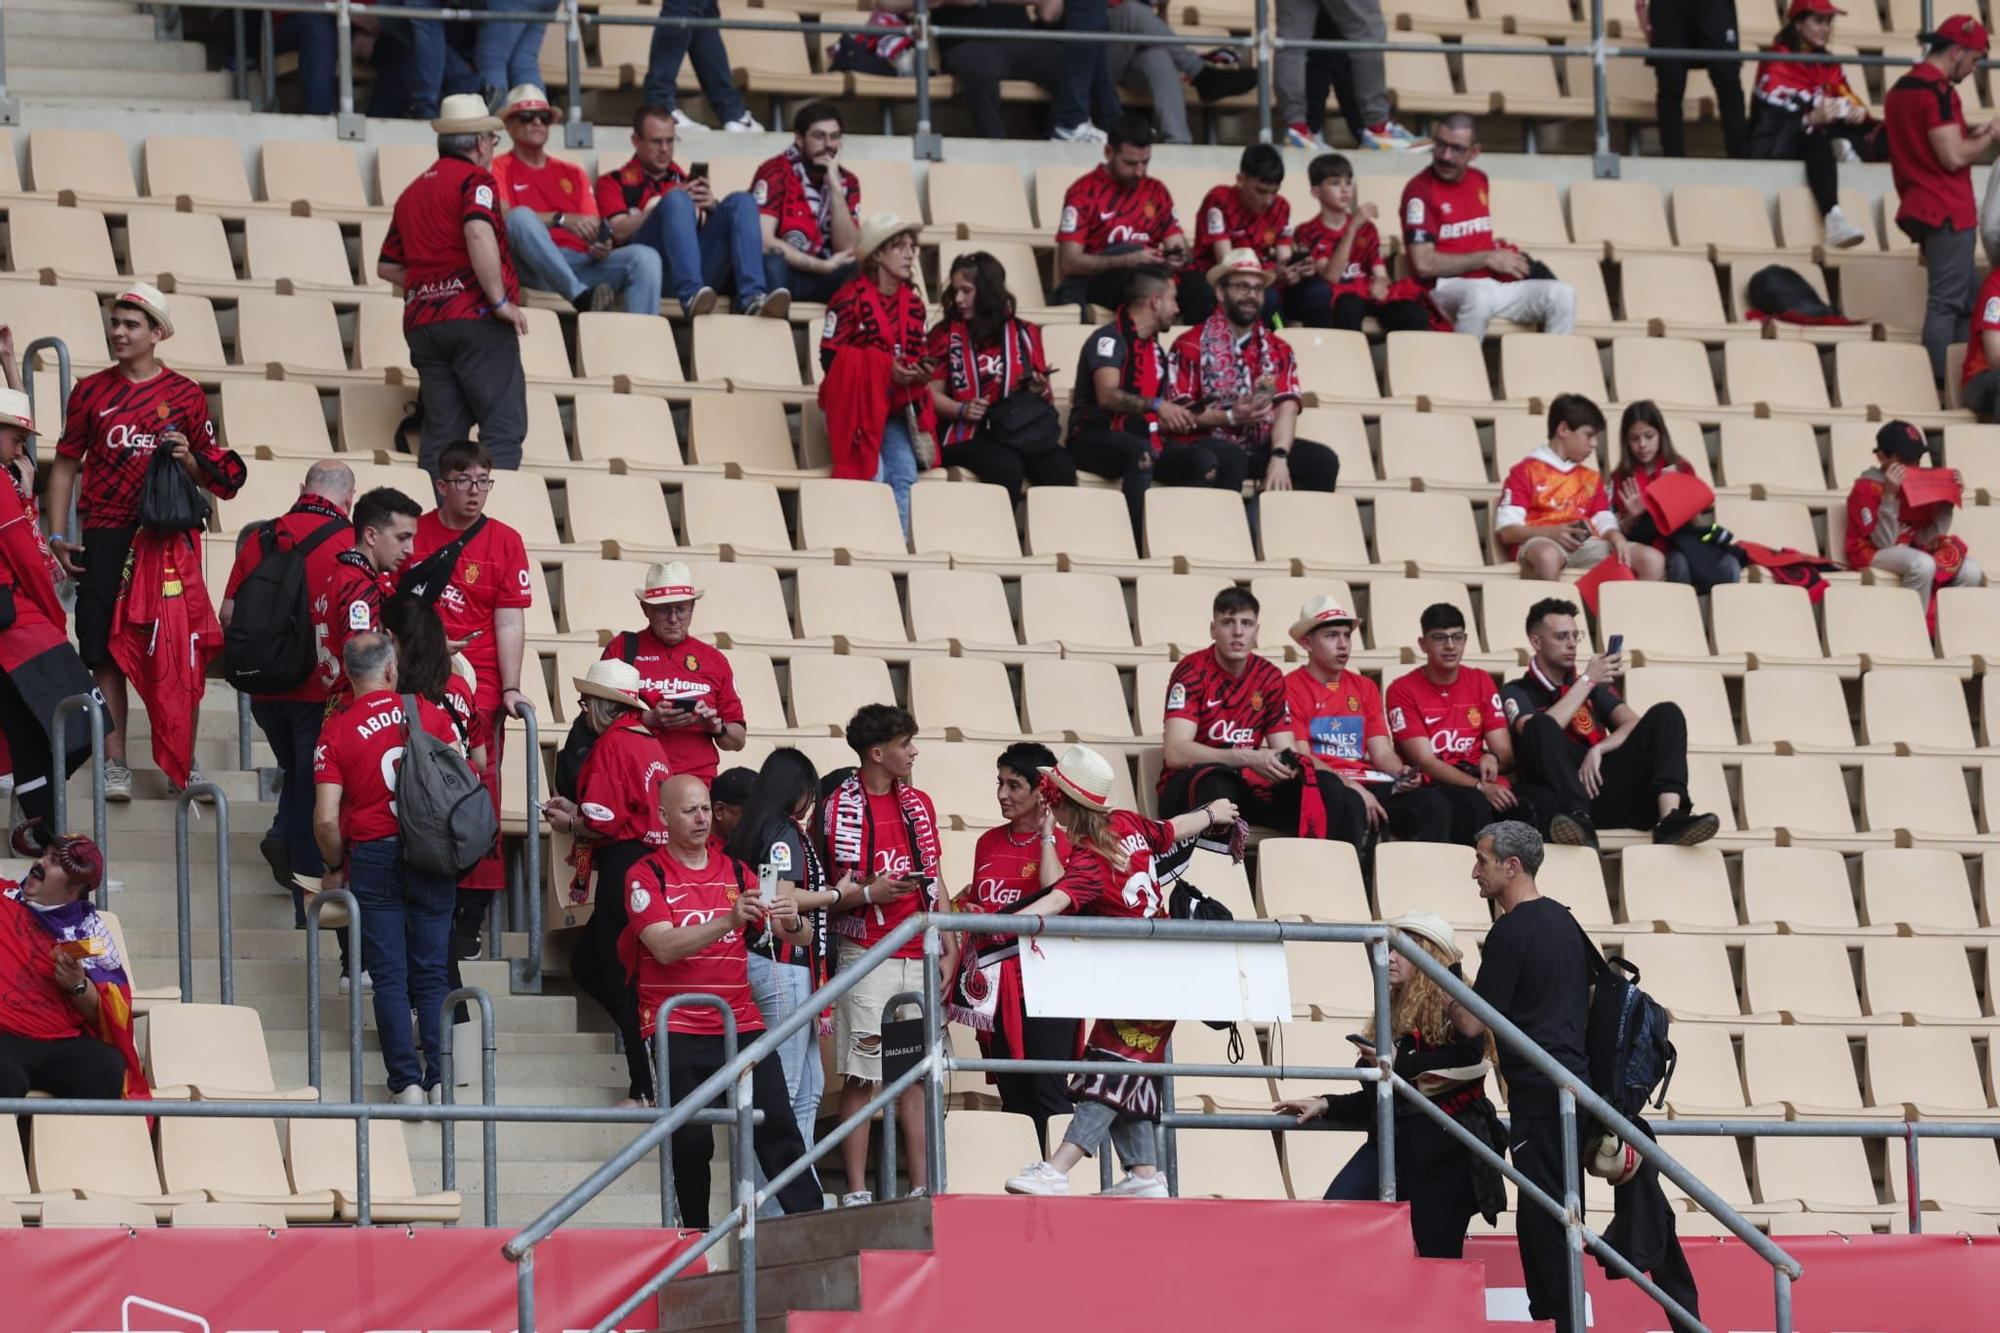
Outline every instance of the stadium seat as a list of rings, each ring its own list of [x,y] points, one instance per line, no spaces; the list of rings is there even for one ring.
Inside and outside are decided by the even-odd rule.
[[[1823,846],[1859,852],[1872,845],[1886,845],[1894,835],[1881,829],[1866,833],[1857,832],[1837,759],[1830,757],[1778,757],[1747,754],[1741,762],[1740,773],[1744,822],[1752,829],[1781,829],[1791,846]]]
[[[1973,1046],[1974,1033],[1959,1027],[1872,1028],[1865,1036],[1869,1104],[1897,1113],[1924,1118],[1977,1118],[1994,1114]]]
[[[461,1196],[455,1191],[419,1194],[413,1177],[403,1125],[393,1121],[370,1121],[369,1168],[371,1216],[375,1223],[457,1222],[461,1209]],[[294,1189],[305,1195],[330,1190],[336,1199],[336,1221],[358,1221],[358,1197],[354,1122],[330,1119],[294,1120],[289,1123],[289,1166]]]
[[[946,734],[949,739],[1006,742],[1028,738],[1019,718],[1005,664],[988,657],[927,657],[914,660],[909,665],[909,695],[911,711],[920,718],[926,731]],[[885,692],[875,697],[886,699],[894,696]],[[1059,742],[1060,735],[1044,738]]]
[[[1817,439],[1810,422],[1802,419],[1766,418],[1762,419],[1732,419],[1722,423],[1720,435],[1720,463],[1729,491],[1776,499],[1791,499],[1821,507],[1829,506],[1838,497],[1826,486]]]
[[[1828,586],[1822,601],[1829,654],[1837,658],[1858,657],[1867,670],[1878,666],[1939,668],[1967,678],[1973,670],[1971,658],[1939,660],[1933,651],[1922,600],[1910,591],[1895,585],[1855,586]]]
[[[1898,744],[1905,753],[1953,755],[1971,751],[1976,745],[1963,685],[1942,671],[1876,666],[1862,677],[1862,725],[1867,738],[1879,744]]]
[[[312,216],[354,222],[383,215],[394,205],[394,197],[385,197],[379,207],[369,203],[354,150],[342,142],[301,140],[279,144],[268,141],[260,146],[259,153],[265,199],[288,206],[305,204]],[[373,270],[373,257],[364,246],[365,266]]]
[[[1786,753],[1847,755],[1857,750],[1841,680],[1831,673],[1799,669],[1773,668],[1748,672],[1743,678],[1743,717],[1746,734],[1753,743],[1765,746],[1781,745]],[[1877,752],[1894,753],[1892,746],[1877,746]]]
[[[1863,257],[1862,261],[1841,264],[1841,310],[1863,324],[1851,332],[1857,334],[1878,324],[1892,340],[1907,341],[1920,337],[1927,302],[1926,285],[1918,265],[1912,260]],[[1857,225],[1867,225],[1867,219],[1847,215]]]
[[[1141,644],[1174,646],[1177,658],[1210,646],[1214,597],[1233,583],[1220,575],[1184,574],[1145,574],[1135,580],[1134,625]],[[1283,644],[1283,628],[1274,620],[1268,627],[1260,620],[1257,647],[1269,649]]]
[[[383,383],[383,371],[350,369],[331,301],[324,296],[245,293],[238,299],[237,353],[239,362],[246,367],[263,367],[270,378],[296,379],[320,387],[338,388],[343,383]]]
[[[127,206],[147,205],[174,208],[174,199],[141,199],[134,185],[129,148],[122,137],[112,132],[73,129],[37,128],[28,135],[27,161],[30,186],[37,194],[63,194],[64,201],[92,207],[107,204]]]
[[[801,469],[786,417],[783,400],[759,391],[698,396],[689,403],[689,437],[686,443],[690,460],[705,465],[726,465],[731,475],[771,481],[788,488],[796,486],[802,477],[827,475],[828,469]],[[758,321],[774,327],[777,321]]]
[[[1675,1160],[1691,1171],[1724,1202],[1737,1209],[1756,1208],[1748,1183],[1738,1139],[1732,1137],[1705,1136],[1673,1136],[1663,1140],[1662,1145]],[[1676,1183],[1662,1174],[1659,1184],[1670,1201],[1683,1201],[1688,1198]],[[1688,1212],[1677,1215],[1677,1224],[1695,1215]]]
[[[1741,863],[1744,911],[1754,930],[1769,933],[1781,921],[1792,934],[1833,934],[1846,938],[1884,929],[1859,925],[1855,910],[1854,898],[1841,854],[1828,847],[1774,847],[1766,845],[1746,848]]]
[[[1375,537],[1377,558],[1383,563],[1405,562],[1418,576],[1444,576],[1475,582],[1518,577],[1514,562],[1488,563],[1482,546],[1469,500],[1459,494],[1413,492],[1381,494],[1375,499]]]
[[[162,1180],[169,1192],[197,1193],[216,1203],[256,1205],[276,1208],[287,1221],[324,1222],[332,1220],[335,1200],[331,1190],[295,1194],[288,1181],[276,1122],[268,1120],[227,1120],[169,1116],[159,1119],[159,1161]]]
[[[1717,753],[1739,753],[1751,748],[1739,740],[1723,672],[1695,666],[1651,666],[1629,668],[1619,686],[1628,703],[1641,715],[1654,704],[1672,701],[1680,707],[1687,722],[1689,750]],[[1593,650],[1580,645],[1580,656]],[[1492,614],[1491,594],[1489,590],[1488,615]],[[1534,587],[1534,583],[1525,582],[1519,586]]]
[[[616,391],[681,399],[691,397],[670,324],[652,315],[619,311],[581,313],[577,319],[577,365],[581,374],[592,379],[607,380]]]
[[[162,1189],[152,1143],[144,1118],[124,1116],[66,1116],[36,1115],[32,1121],[31,1158],[35,1187],[44,1194],[43,1217],[46,1225],[48,1210],[61,1202],[61,1194],[73,1192],[85,1199],[125,1203],[146,1209],[158,1220],[165,1220],[176,1204],[205,1201],[205,1194],[195,1189],[170,1194]]]
[[[1142,560],[1138,555],[1128,511],[1122,493],[1079,485],[1075,487],[1034,487],[1028,491],[1025,502],[1025,546],[1035,557],[1057,556],[1065,569],[1130,578],[1144,572],[1171,572],[1174,563],[1166,558]]]
[[[110,361],[105,339],[103,312],[92,292],[74,287],[48,287],[24,283],[0,283],[0,320],[18,330],[30,331],[31,339],[45,337],[60,338],[69,350],[74,370],[80,374],[103,368]],[[53,372],[56,364],[54,350],[45,350],[38,354],[37,367]],[[38,413],[45,431],[47,419],[60,417],[60,411],[44,407]],[[53,396],[54,380],[52,375],[46,381]],[[59,408],[51,399],[42,401]]]
[[[71,1198],[53,1199],[40,1210],[40,1225],[44,1228],[111,1228],[142,1229],[157,1226],[160,1212],[146,1204],[110,1198]],[[170,1217],[174,1209],[169,1207],[164,1213]]]
[[[1533,250],[1543,246],[1574,247],[1558,189],[1553,181],[1515,178],[1496,178],[1489,181],[1490,207],[1497,234],[1514,243]]]
[[[695,381],[711,384],[727,383],[740,393],[749,392],[789,402],[802,402],[814,396],[800,377],[798,355],[786,322],[732,314],[710,314],[692,318],[692,374]]]
[[[573,401],[574,435],[578,458],[584,463],[622,468],[626,473],[656,473],[681,474],[690,469],[683,457],[671,409],[664,400],[636,394],[577,393]]]
[[[1054,569],[1055,558],[1023,556],[1014,510],[1003,487],[978,483],[914,487],[911,496],[911,547],[919,554],[947,554],[954,569],[974,569],[1011,576],[1032,569]]]
[[[638,561],[669,553],[685,554],[677,545],[664,492],[651,478],[572,470],[564,480],[569,536],[572,543],[599,546],[605,558]]]
[[[1290,1198],[1272,1141],[1266,1135],[1223,1130],[1182,1128],[1175,1133],[1179,1163],[1178,1194],[1185,1198],[1215,1197],[1237,1199],[1283,1199]]]
[[[1881,1017],[1904,1013],[1911,1015],[1918,1027],[1967,1024],[1983,1026],[1991,1021],[1982,1014],[1971,967],[1963,941],[1935,936],[1922,938],[1872,938],[1862,942],[1864,993],[1871,1014]]]
[[[1568,196],[1571,235],[1578,241],[1604,245],[1607,258],[1622,260],[1625,255],[1675,250],[1664,203],[1658,187],[1640,181],[1578,179],[1569,183]]]
[[[1872,927],[1903,927],[1903,933],[1960,937],[1988,934],[1990,929],[1980,924],[1964,858],[1955,851],[1939,848],[1871,849],[1861,857],[1861,901]]]
[[[278,1089],[272,1074],[261,1019],[257,1009],[235,1005],[179,1004],[156,1010],[149,1019],[148,1072],[156,1099],[227,1101],[255,1100],[318,1101],[319,1090],[309,1087]]]
[[[1344,403],[1365,408],[1390,404],[1375,378],[1374,361],[1365,335],[1355,330],[1287,328],[1284,339],[1292,348],[1301,382],[1309,388],[1316,406]],[[1411,401],[1395,400],[1399,405],[1412,406]]]
[[[754,647],[783,658],[800,651],[828,651],[832,640],[795,633],[775,566],[740,561],[727,563],[693,563],[695,582],[705,593],[700,622],[704,636],[714,635],[723,647]],[[626,596],[637,583],[636,579],[625,584]]]
[[[1615,337],[1611,343],[1613,377],[1619,399],[1627,403],[1649,398],[1668,412],[1684,412],[1705,423],[1744,409],[1720,407],[1707,349],[1696,339],[1655,337]]]
[[[209,1202],[177,1205],[172,1210],[169,1224],[175,1228],[261,1228],[267,1231],[286,1230],[289,1224],[284,1210],[277,1207],[254,1204]]]
[[[1879,1203],[1863,1143],[1857,1139],[1765,1137],[1753,1140],[1760,1199],[1766,1208],[1804,1209],[1809,1212],[1869,1213],[1890,1211],[1890,1206]],[[1991,1145],[1985,1145],[1991,1158]]]
[[[51,203],[14,203],[9,210],[9,246],[12,270],[21,275],[42,274],[42,281],[59,281],[66,286],[89,287],[107,295],[115,294],[132,280],[120,277],[104,215],[92,208],[59,208]]]
[[[1028,731],[1039,734],[1060,734],[1069,739],[1096,745],[1130,744],[1135,740],[1130,710],[1116,667],[1107,661],[1032,656],[1022,666],[1022,705]]]
[[[1635,255],[1621,260],[1621,281],[1624,313],[1628,320],[1644,321],[1650,330],[1663,336],[1693,338],[1709,343],[1726,342],[1735,326],[1730,323],[1713,268],[1706,258],[1687,255]]]
[[[1289,560],[1297,572],[1362,580],[1391,570],[1373,562],[1368,553],[1356,501],[1352,495],[1294,490],[1266,493],[1259,497],[1260,548],[1264,562]],[[1028,496],[1031,516],[1036,495],[1035,491]]]
[[[904,534],[891,487],[882,482],[812,477],[799,483],[798,515],[800,543],[808,549],[832,549],[841,562],[873,566],[896,573],[906,573],[916,569],[945,569],[949,559],[941,554],[912,556]]]
[[[1599,636],[1606,641],[1613,635],[1624,636],[1624,653],[1634,665],[1712,666],[1731,673],[1742,671],[1743,660],[1739,651],[1711,653],[1698,602],[1691,586],[1666,582],[1650,583],[1633,580],[1607,583],[1600,587]]]
[[[1779,248],[1764,193],[1754,186],[1704,185],[1677,185],[1671,194],[1670,205],[1676,243],[1683,248],[1707,248],[1718,263],[1745,252],[1762,255]]]
[[[1802,341],[1731,338],[1723,343],[1724,376],[1732,405],[1754,406],[1762,410],[1798,413],[1810,418],[1825,418],[1833,413],[1817,348]]]
[[[1168,655],[1165,645],[1135,646],[1124,595],[1118,580],[1107,573],[1028,573],[1020,579],[1022,641],[1030,644],[1060,642],[1066,657],[1082,655],[1127,666]]]
[[[1480,344],[1454,333],[1431,331],[1393,331],[1386,336],[1386,392],[1398,398],[1417,400],[1422,410],[1461,408],[1490,411],[1496,406]]]
[[[253,196],[240,145],[231,139],[203,136],[147,135],[141,146],[140,161],[146,199],[173,209],[186,201],[185,210],[216,218],[241,219],[257,212],[287,212],[288,204],[257,201]]]
[[[957,228],[962,225],[971,239],[1051,244],[1055,226],[1037,227],[1031,215],[1027,195],[1012,164],[935,162],[929,165],[926,182],[928,220],[935,227]]]
[[[1751,936],[1744,941],[1744,992],[1749,1012],[1768,1021],[1857,1025],[1901,1021],[1900,1015],[1877,1014],[1864,1018],[1853,982],[1846,939],[1825,935]]]
[[[1495,494],[1498,486],[1489,473],[1473,417],[1452,412],[1383,412],[1379,420],[1383,480],[1407,487],[1410,480],[1422,478],[1427,490],[1452,492],[1483,500]]]
[[[1871,1113],[1862,1100],[1846,1035],[1837,1028],[1802,1026],[1746,1026],[1741,1038],[1748,1096],[1752,1103],[1784,1103],[1790,1118],[1831,1117],[1860,1117]]]
[[[1295,1019],[1360,1019],[1372,1014],[1375,1006],[1372,974],[1365,949],[1357,944],[1289,941],[1284,945]]]
[[[330,219],[261,214],[249,218],[245,225],[245,271],[248,279],[285,283],[281,290],[351,295],[356,285],[338,223]],[[401,302],[390,299],[400,312]]]
[[[1926,352],[1919,344],[1847,341],[1835,347],[1835,373],[1840,405],[1845,408],[1875,408],[1885,417],[1909,418],[1919,425],[1946,424],[1968,419],[1964,413],[1947,413],[1940,409]]]
[[[1397,654],[1402,661],[1415,662],[1415,647],[1421,635],[1420,618],[1425,607],[1444,601],[1456,606],[1466,618],[1467,627],[1477,626],[1466,584],[1440,578],[1382,579],[1371,585],[1369,612],[1366,625],[1371,647],[1377,654]],[[1488,654],[1481,651],[1475,637],[1468,640],[1464,661],[1490,671],[1506,671],[1515,664],[1512,651]]]
[[[838,652],[874,653],[901,662],[917,652],[949,652],[949,641],[935,640],[916,645],[910,639],[903,607],[889,570],[868,566],[811,565],[802,567],[797,574],[797,604],[800,633],[808,638],[832,638]]]
[[[1738,935],[1745,931],[1738,921],[1727,870],[1720,849],[1708,846],[1685,848],[1639,843],[1624,849],[1620,856],[1621,892],[1627,921],[1635,927],[1651,921],[1673,932]]]
[[[1498,95],[1491,89],[1470,84],[1464,93],[1456,89],[1441,37],[1437,33],[1396,31],[1392,39],[1397,45],[1384,54],[1385,78],[1395,109],[1405,116],[1442,116],[1462,112],[1483,116],[1495,110]]]
[[[1996,1160],[1993,1139],[1949,1139],[1925,1137],[1919,1153],[1922,1202],[1950,1209],[1993,1211],[1993,1200],[2000,1197],[2000,1160]],[[1884,1176],[1897,1213],[1906,1210],[1909,1191],[1903,1156],[1893,1146],[1889,1148]],[[1927,1217],[1925,1231],[1932,1230]]]
[[[909,612],[913,638],[920,642],[951,640],[964,654],[991,657],[1013,664],[1054,653],[1053,644],[1020,644],[1000,576],[987,570],[915,570],[908,577]]]
[[[2000,840],[1991,840],[1979,834],[1962,767],[1957,760],[1934,756],[1863,759],[1861,808],[1871,830],[1897,830],[1920,845],[1953,846],[1975,852],[2000,848]]]
[[[1673,1119],[1724,1118],[1784,1115],[1782,1105],[1747,1106],[1742,1079],[1729,1030],[1718,1024],[1686,1023],[1673,1028],[1676,1059],[1673,1075],[1666,1089],[1668,1112]],[[1665,1144],[1671,1154],[1681,1140],[1675,1139]]]
[[[232,379],[221,385],[219,427],[225,444],[248,459],[262,456],[316,460],[332,451],[319,392],[310,385],[286,381]]]
[[[1297,918],[1326,922],[1357,922],[1372,919],[1356,853],[1349,844],[1325,840],[1275,837],[1259,842],[1257,892],[1261,915],[1267,918]]]
[[[1509,333],[1500,336],[1500,393],[1504,398],[1546,404],[1563,392],[1580,392],[1608,409],[1612,399],[1605,380],[1602,358],[1595,339],[1577,334]]]
[[[1257,559],[1243,503],[1237,494],[1206,487],[1154,487],[1146,491],[1146,554],[1153,559],[1171,559],[1179,572],[1230,577],[1252,577],[1270,570]]]
[[[1377,844],[1374,866],[1376,901],[1382,919],[1388,920],[1410,911],[1429,911],[1444,916],[1456,929],[1483,932],[1491,927],[1493,914],[1471,877],[1473,858],[1470,849],[1456,844],[1395,841]]]
[[[0,1203],[14,1210],[17,1216],[32,1221],[38,1218],[45,1203],[53,1199],[75,1199],[75,1191],[70,1189],[39,1191],[31,1184],[19,1126],[14,1115],[0,1116]]]
[[[1768,583],[1738,583],[1718,586],[1711,591],[1710,602],[1717,654],[1725,662],[1745,662],[1759,668],[1774,666],[1832,667],[1850,675],[1859,665],[1854,663],[1829,663],[1822,651],[1810,597],[1804,588]],[[1605,593],[1621,592],[1628,584],[1606,588]]]
[[[1641,971],[1647,991],[1670,1011],[1677,1021],[1725,1022],[1733,1025],[1744,1022],[1723,940],[1691,934],[1628,934],[1622,944],[1621,955]]]

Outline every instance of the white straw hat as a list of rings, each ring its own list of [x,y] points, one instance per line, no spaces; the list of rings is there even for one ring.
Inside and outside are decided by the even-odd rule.
[[[1298,618],[1289,629],[1290,638],[1302,645],[1310,634],[1323,626],[1342,624],[1353,626],[1358,623],[1358,618],[1331,595],[1321,595],[1310,598],[1302,604]]]
[[[1228,251],[1218,263],[1209,269],[1206,276],[1211,287],[1219,287],[1224,279],[1234,276],[1245,276],[1257,279],[1268,286],[1275,276],[1270,270],[1265,269],[1260,258],[1255,251],[1246,247],[1238,247]]]
[[[0,426],[12,426],[23,430],[30,435],[37,435],[32,418],[32,405],[26,393],[18,390],[0,389]]]
[[[643,585],[635,594],[645,605],[663,605],[698,600],[705,594],[696,587],[690,566],[682,561],[652,562],[647,569]]]
[[[572,680],[580,695],[605,699],[642,710],[648,706],[637,695],[642,686],[642,677],[635,666],[615,659],[603,659],[590,664],[585,676]]]
[[[1428,911],[1412,910],[1404,913],[1388,923],[1391,927],[1428,940],[1443,949],[1452,963],[1462,962],[1463,954],[1456,944],[1454,928],[1442,916]]]
[[[856,262],[864,261],[875,251],[894,237],[904,233],[917,234],[921,229],[921,223],[905,221],[892,211],[885,211],[871,215],[862,225],[855,249]]]
[[[553,123],[561,123],[564,116],[563,110],[550,102],[544,88],[531,84],[521,84],[510,89],[498,113],[500,120],[504,122],[520,112],[543,111],[551,113]]]
[[[440,134],[464,134],[501,131],[503,127],[502,122],[490,112],[484,98],[476,93],[460,93],[447,96],[441,102],[439,117],[429,122],[432,130]]]
[[[163,337],[171,337],[174,331],[167,297],[154,285],[136,281],[111,299],[110,305],[128,305],[144,310],[161,328]]]
[[[1054,768],[1040,770],[1050,776],[1058,789],[1084,807],[1095,810],[1110,810],[1114,782],[1112,766],[1102,755],[1087,746],[1073,745],[1066,749]]]

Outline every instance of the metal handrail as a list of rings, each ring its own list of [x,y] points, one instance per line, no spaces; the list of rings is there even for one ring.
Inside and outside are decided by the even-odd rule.
[[[105,870],[98,887],[96,903],[99,910],[109,910],[109,889],[112,852],[108,837],[108,817],[105,786],[106,740],[105,702],[94,686],[90,691],[65,697],[53,707],[50,724],[51,767],[49,777],[52,800],[52,834],[69,833],[68,808],[67,721],[69,714],[80,709],[87,714],[90,734],[93,838],[105,858]]]
[[[480,1012],[481,1041],[481,1105],[492,1106],[497,1103],[497,1048],[493,1002],[483,987],[463,985],[446,995],[441,1009],[440,1022],[462,1002],[474,1001]],[[492,1228],[498,1225],[498,1186],[497,1121],[485,1121],[482,1126],[482,1206],[484,1226]],[[448,1106],[456,1104],[454,1066],[456,1025],[452,1025],[441,1045],[441,1103]],[[456,1190],[456,1121],[445,1120],[441,1128],[443,1162],[440,1188],[448,1192]]]
[[[21,353],[20,371],[24,390],[32,406],[35,369],[41,350],[54,350],[57,360],[58,393],[61,401],[67,405],[73,379],[69,349],[62,338],[54,336],[41,336],[28,343]],[[26,453],[30,462],[39,465],[36,449],[37,437],[31,433],[26,436]],[[0,71],[0,102],[6,101],[4,71]],[[4,59],[4,39],[0,39],[0,59]],[[0,10],[4,10],[4,0],[0,0]]]
[[[306,906],[306,961],[308,1086],[322,1090],[323,1059],[321,1026],[319,916],[329,903],[344,904],[349,914],[345,927],[351,972],[348,997],[350,1074],[349,1081],[349,1101],[362,1102],[362,1028],[363,956],[359,919],[361,910],[353,891],[343,887],[310,894]]]
[[[182,1003],[193,1002],[192,880],[190,820],[192,803],[205,797],[212,800],[216,810],[217,904],[220,1003],[234,1004],[229,799],[223,789],[210,780],[191,783],[176,797],[174,819],[179,979]]]
[[[671,1014],[682,1007],[695,1006],[713,1008],[720,1014],[723,1027],[724,1066],[733,1061],[737,1051],[737,1027],[733,1007],[716,995],[704,993],[684,993],[670,996],[658,1011],[652,1049],[655,1100],[660,1110],[666,1112],[673,1108],[668,1058]],[[679,1205],[669,1143],[660,1151],[661,1226],[677,1228],[684,1223]],[[731,1147],[732,1183],[736,1144],[732,1130]],[[731,1110],[737,1109],[736,1085],[732,1084]]]
[[[533,705],[524,699],[515,704],[513,715],[523,722],[526,752],[524,797],[528,814],[522,865],[527,918],[527,957],[510,960],[510,990],[516,994],[541,994],[544,938],[542,907],[542,862],[540,813],[541,779],[538,715]],[[494,931],[501,929],[496,911]]]

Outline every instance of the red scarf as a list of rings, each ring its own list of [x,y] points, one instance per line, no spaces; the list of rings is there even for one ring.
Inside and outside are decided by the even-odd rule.
[[[155,762],[174,784],[185,787],[191,774],[196,715],[205,690],[206,668],[222,647],[222,634],[203,581],[198,533],[156,533],[142,528],[136,533],[113,619],[110,648],[116,664],[138,690],[152,726],[152,752]]]

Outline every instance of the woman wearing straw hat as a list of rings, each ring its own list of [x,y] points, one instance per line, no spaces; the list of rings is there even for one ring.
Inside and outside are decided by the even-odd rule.
[[[597,735],[578,775],[573,797],[553,796],[542,807],[552,829],[575,835],[571,901],[586,902],[593,880],[607,891],[596,893],[594,909],[577,942],[571,963],[572,976],[612,1018],[623,1038],[630,1085],[625,1105],[648,1104],[653,1094],[653,1078],[632,987],[617,950],[627,919],[622,883],[633,866],[652,849],[664,845],[668,834],[660,810],[660,787],[669,775],[667,756],[657,735],[646,726],[647,705],[638,693],[642,683],[636,667],[618,660],[593,661],[584,677],[574,679],[584,714]]]
[[[1217,799],[1164,823],[1111,805],[1115,777],[1110,762],[1088,746],[1072,745],[1044,775],[1040,790],[1047,804],[1041,827],[1040,874],[1044,895],[1019,909],[1021,915],[1081,914],[1142,919],[1165,915],[1166,897],[1155,871],[1157,858],[1215,826],[1232,824],[1238,814],[1232,801]],[[1008,1193],[1031,1195],[1067,1195],[1068,1172],[1109,1138],[1129,1173],[1107,1191],[1116,1196],[1164,1198],[1168,1187],[1157,1166],[1154,1127],[1160,1116],[1159,1082],[1156,1078],[1112,1072],[1116,1065],[1162,1064],[1174,1021],[1099,1018],[1086,1039],[1085,1058],[1108,1063],[1106,1073],[1072,1078],[1068,1090],[1076,1107],[1062,1143],[1048,1159],[1029,1164],[1004,1184]],[[1058,831],[1067,836],[1071,849],[1066,861],[1058,857]]]
[[[1395,1073],[1418,1086],[1438,1107],[1498,1149],[1505,1146],[1494,1109],[1483,1088],[1489,1065],[1488,1040],[1461,1036],[1449,1018],[1446,994],[1401,953],[1390,951],[1390,1029],[1397,1034],[1392,1060]],[[1409,1202],[1412,1230],[1420,1257],[1461,1258],[1469,1220],[1478,1212],[1491,1222],[1506,1205],[1498,1170],[1483,1163],[1417,1107],[1399,1098],[1395,1104],[1394,1146],[1397,1199]],[[1335,1177],[1324,1197],[1329,1200],[1371,1200],[1378,1197],[1378,1147],[1374,1137],[1376,1092],[1365,1085],[1358,1091],[1278,1102],[1274,1110],[1296,1115],[1301,1126],[1323,1120],[1341,1127],[1368,1130],[1369,1138]],[[1411,911],[1388,923],[1417,942],[1433,958],[1459,975],[1462,958],[1452,926],[1433,912]],[[1357,1063],[1373,1064],[1378,1057],[1374,1045],[1350,1036],[1357,1048]]]
[[[909,493],[921,471],[936,465],[935,414],[928,384],[939,363],[927,354],[926,307],[914,281],[919,223],[904,221],[891,211],[867,218],[855,249],[860,271],[829,301],[819,346],[824,375],[817,395],[825,417],[835,477],[886,482],[892,487],[906,537],[909,530]]]

